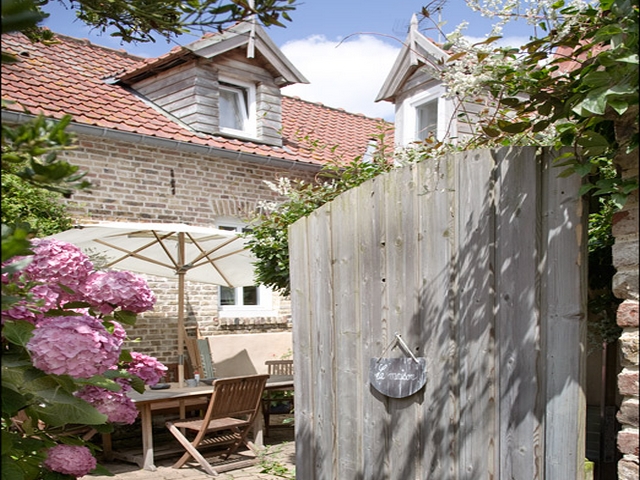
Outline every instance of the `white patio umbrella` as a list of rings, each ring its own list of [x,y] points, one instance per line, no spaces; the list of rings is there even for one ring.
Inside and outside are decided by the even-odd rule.
[[[74,244],[90,255],[98,255],[106,260],[105,267],[162,277],[178,279],[178,379],[181,385],[184,378],[183,356],[185,343],[184,312],[185,280],[230,287],[255,285],[253,263],[255,259],[247,248],[246,239],[233,232],[211,228],[191,226],[182,224],[104,222],[93,224],[79,225],[71,229],[48,237]]]

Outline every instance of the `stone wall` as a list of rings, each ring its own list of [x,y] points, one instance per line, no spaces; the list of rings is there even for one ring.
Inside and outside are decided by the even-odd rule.
[[[613,290],[616,296],[623,300],[617,312],[617,324],[624,329],[619,341],[622,371],[618,374],[618,389],[623,398],[617,418],[621,425],[621,430],[618,435],[618,448],[623,457],[618,464],[618,479],[623,480],[636,480],[640,478],[639,459],[639,448],[640,444],[638,411],[639,399],[638,346],[639,342],[638,329],[638,302],[639,298],[638,279],[638,192],[636,191],[628,200],[623,210],[614,217],[613,232],[615,239],[613,250],[614,265],[617,272],[613,281]],[[619,160],[618,165],[622,172],[624,178],[638,178],[638,166],[637,151],[633,156],[629,155]]]

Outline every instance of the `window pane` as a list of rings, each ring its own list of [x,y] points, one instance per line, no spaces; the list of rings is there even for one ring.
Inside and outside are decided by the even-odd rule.
[[[235,294],[235,289],[221,285],[219,294],[220,296],[220,306],[231,305],[236,305]]]
[[[244,120],[245,116],[244,111],[244,103],[241,91],[224,88],[220,88],[220,103],[219,107],[220,115],[220,126],[226,128],[230,128],[238,130],[244,130]]]
[[[417,117],[417,139],[422,140],[426,139],[431,135],[437,137],[437,100],[432,101],[417,107],[416,111]]]
[[[248,287],[241,287],[243,290],[243,305],[247,306],[248,305],[258,305],[258,288],[255,286],[250,286]]]

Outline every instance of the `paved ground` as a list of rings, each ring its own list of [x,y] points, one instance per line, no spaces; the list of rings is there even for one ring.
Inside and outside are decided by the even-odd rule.
[[[295,450],[293,428],[289,427],[271,428],[270,436],[265,439],[265,450],[256,457],[256,464],[247,468],[222,472],[215,478],[221,480],[279,480],[295,478]],[[93,480],[201,480],[214,478],[204,472],[196,462],[188,464],[179,469],[170,468],[178,457],[156,461],[157,470],[153,472],[139,469],[136,465],[118,462],[108,463],[101,463],[115,476],[98,476],[84,477]],[[247,451],[243,455],[255,457]]]

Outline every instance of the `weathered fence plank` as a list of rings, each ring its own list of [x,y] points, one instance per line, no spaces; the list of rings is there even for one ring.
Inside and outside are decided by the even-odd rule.
[[[548,157],[537,155],[533,149],[470,152],[410,166],[365,183],[292,226],[290,234],[296,375],[296,412],[297,476],[306,479],[425,479],[464,480],[512,478],[534,479],[581,478],[584,453],[584,371],[584,262],[584,226],[576,180],[558,179]],[[401,398],[386,397],[368,383],[370,358],[408,356],[398,347],[385,351],[399,333],[413,355],[427,358],[427,383],[415,394]]]
[[[586,314],[584,307],[586,300],[587,271],[585,267],[587,236],[583,201],[576,195],[581,182],[577,176],[557,178],[557,169],[551,167],[553,156],[546,151],[546,166],[543,171],[542,217],[545,249],[541,282],[541,301],[544,335],[543,349],[547,352],[545,368],[546,411],[545,448],[545,478],[577,478],[576,471],[582,473],[585,455],[586,417],[586,400],[582,392],[585,384]]]
[[[333,267],[334,255],[331,244],[331,203],[310,214],[308,233],[312,271],[311,290],[316,301],[312,306],[311,312],[313,369],[311,373],[313,381],[313,409],[315,454],[315,470],[320,474],[315,478],[330,480],[336,478],[336,468],[337,458],[334,454],[336,442],[336,411],[335,404],[337,400],[335,388],[336,367],[335,362],[336,339],[334,335],[334,297],[341,287],[333,284]]]
[[[420,322],[423,326],[420,331],[422,348],[419,355],[427,357],[427,382],[425,391],[419,440],[421,445],[421,478],[453,479],[455,472],[455,431],[457,427],[457,378],[454,367],[456,357],[453,300],[452,266],[455,246],[455,217],[449,208],[454,204],[455,186],[453,159],[447,158],[418,165],[418,191],[420,220],[421,258],[420,273],[421,277]]]
[[[313,399],[314,363],[312,352],[313,347],[311,313],[312,307],[310,295],[311,291],[310,283],[314,277],[309,258],[310,249],[307,243],[309,237],[307,233],[308,219],[304,218],[290,227],[289,238],[289,246],[290,258],[295,259],[290,274],[292,310],[299,312],[298,319],[293,326],[293,355],[296,374],[294,379],[295,394],[301,398]],[[304,401],[295,405],[294,416],[296,432],[299,443],[296,448],[296,465],[299,471],[313,472],[315,460],[315,439],[313,429],[313,402]]]
[[[496,187],[496,164],[489,150],[480,150],[465,153],[458,161],[456,209],[456,261],[453,272],[456,286],[455,297],[456,338],[458,362],[457,366],[459,414],[458,445],[459,453],[457,478],[471,480],[479,478],[490,478],[495,471],[496,446],[495,377],[495,340],[494,336],[495,278],[493,270],[495,266],[496,235],[495,228],[496,209],[494,192]],[[482,450],[477,447],[484,444]]]
[[[335,368],[336,372],[336,395],[333,400],[336,411],[336,447],[341,453],[338,459],[336,474],[333,478],[348,478],[352,472],[357,471],[361,468],[361,454],[362,440],[361,436],[354,436],[353,432],[358,431],[362,415],[361,400],[363,396],[359,386],[362,382],[361,372],[366,368],[361,363],[361,341],[360,318],[358,304],[359,291],[358,287],[360,276],[359,238],[358,231],[343,228],[343,223],[358,224],[359,205],[347,197],[342,196],[332,203],[331,228],[331,244],[334,255],[332,259],[333,269],[333,284],[337,286],[349,285],[353,287],[339,289],[334,292],[333,300],[334,318],[343,320],[334,324],[336,344]]]
[[[541,467],[541,456],[544,450],[541,435],[541,419],[543,415],[544,397],[539,376],[542,371],[540,338],[539,275],[537,267],[540,263],[540,201],[540,169],[533,150],[520,150],[506,149],[495,153],[497,168],[496,221],[496,306],[495,318],[497,344],[499,399],[499,457],[501,474],[507,478],[538,478]]]
[[[353,191],[349,198],[356,198],[355,203],[360,207],[359,244],[361,271],[361,280],[358,284],[360,296],[362,343],[362,349],[360,353],[361,365],[368,366],[371,356],[379,356],[384,350],[389,328],[383,310],[387,274],[386,265],[386,232],[384,220],[384,207],[385,183],[383,178],[379,177],[368,182]],[[361,477],[357,474],[352,478],[373,479],[371,480],[390,478],[389,461],[386,453],[389,449],[390,437],[389,422],[384,397],[369,385],[368,369],[363,369],[361,392],[363,396],[362,435],[363,461]]]

